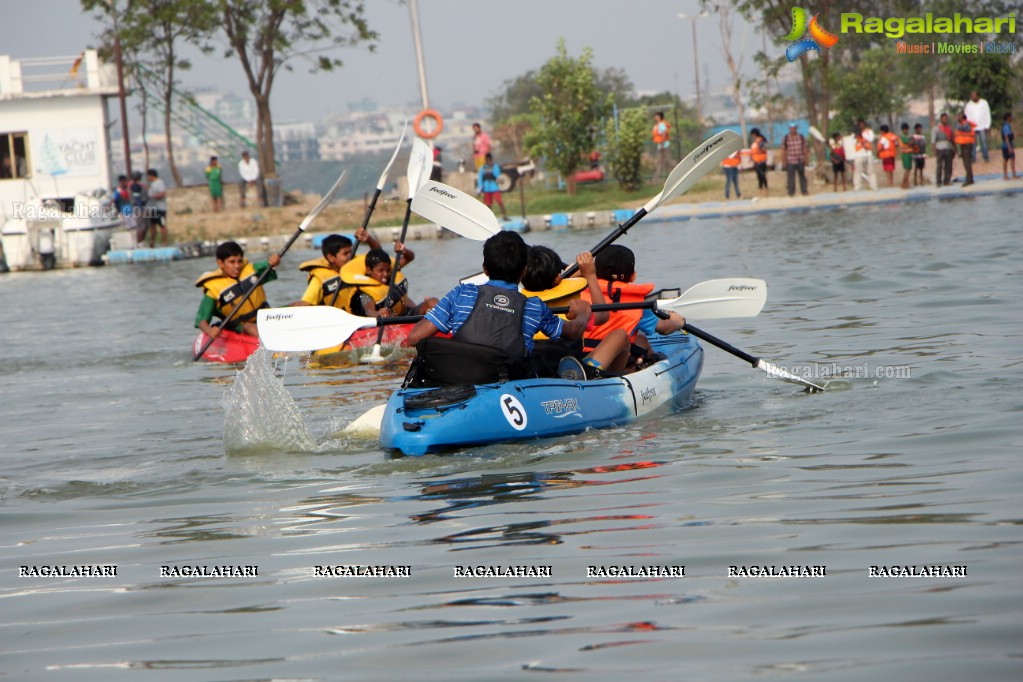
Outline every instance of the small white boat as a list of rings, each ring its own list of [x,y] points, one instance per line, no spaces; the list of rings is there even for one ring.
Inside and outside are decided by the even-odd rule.
[[[55,268],[103,265],[103,254],[109,250],[112,235],[124,226],[123,221],[104,190],[97,190],[89,194],[79,194],[69,199],[43,199],[23,206],[5,222],[0,232],[4,258],[9,270],[46,270]]]

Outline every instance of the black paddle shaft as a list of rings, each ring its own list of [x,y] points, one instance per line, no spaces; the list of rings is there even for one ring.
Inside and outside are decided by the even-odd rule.
[[[615,230],[590,250],[591,254],[595,256],[627,232],[632,227],[647,214],[646,208],[641,208],[630,218],[626,222],[619,225]],[[573,263],[560,274],[563,279],[571,276],[578,271],[578,264]]]
[[[687,323],[682,328],[687,332],[735,356],[748,362],[755,368],[760,361],[760,358],[755,357],[706,332]]]
[[[224,330],[230,322],[239,311],[254,291],[263,284],[273,268],[268,266],[259,276],[256,282],[245,294],[219,326]],[[285,254],[304,231],[301,226],[289,239],[277,255],[282,258]],[[193,361],[197,361],[202,358],[215,339],[210,338],[193,358]]]
[[[634,302],[595,304],[590,306],[593,312],[626,310],[635,309],[656,309],[657,304],[656,300]],[[376,317],[378,327],[389,325],[414,323],[423,319],[426,315],[412,315],[410,316],[384,317]],[[568,306],[550,307],[550,311],[555,314],[564,314],[569,312],[570,308]]]
[[[383,189],[377,187],[367,208],[362,222],[361,229],[368,229],[368,224],[373,213],[378,199]],[[351,252],[351,258],[354,258],[361,243],[357,238]]]
[[[412,198],[407,200],[407,207],[404,218],[399,240],[402,246],[402,251],[396,251],[395,265],[391,268],[387,285],[387,296],[390,297],[396,280],[397,274],[400,269],[402,256],[404,251],[404,243],[406,238],[408,226],[411,214],[411,208]],[[381,345],[384,332],[383,326],[379,326],[378,336],[376,344]],[[394,304],[398,303],[395,300]]]

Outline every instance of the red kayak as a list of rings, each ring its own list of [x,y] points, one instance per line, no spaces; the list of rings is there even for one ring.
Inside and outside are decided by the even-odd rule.
[[[361,348],[370,348],[377,343],[378,327],[357,330],[344,345],[314,351],[315,355],[324,355]],[[384,331],[381,345],[390,346],[407,346],[407,337],[414,323],[396,325],[387,325],[383,327]]]
[[[200,359],[212,362],[231,363],[245,362],[250,355],[259,347],[259,338],[226,330],[222,330]],[[200,331],[193,345],[193,356],[198,353],[210,338]]]

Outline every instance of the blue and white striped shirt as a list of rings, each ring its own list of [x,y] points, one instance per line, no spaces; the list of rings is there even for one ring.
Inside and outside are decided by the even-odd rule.
[[[474,284],[460,284],[441,299],[439,303],[426,314],[425,318],[429,321],[442,333],[455,333],[467,319],[472,310],[478,295],[478,287]],[[536,297],[531,297],[526,300],[523,316],[523,335],[527,352],[531,352],[533,347],[533,338],[538,330],[551,339],[557,340],[561,335],[563,327],[563,320],[552,313],[543,301]],[[489,280],[488,285],[518,291],[518,284],[497,280]]]

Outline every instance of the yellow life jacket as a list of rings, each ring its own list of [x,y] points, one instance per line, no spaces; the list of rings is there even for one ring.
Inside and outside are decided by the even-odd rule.
[[[335,307],[342,307],[358,315],[365,315],[357,295],[361,293],[370,297],[378,307],[389,307],[393,315],[397,316],[406,313],[404,298],[407,294],[408,282],[403,273],[399,271],[396,277],[392,296],[388,296],[388,286],[366,275],[365,256],[360,254],[341,267],[340,275],[343,286]],[[391,257],[391,268],[396,267],[395,259]],[[385,302],[389,305],[380,305]]]
[[[340,292],[343,286],[342,278],[338,272],[332,269],[325,256],[302,263],[299,267],[300,270],[308,273],[307,284],[315,278],[320,284],[320,305],[330,305],[342,309],[348,309],[340,301]]]
[[[246,260],[237,280],[229,277],[220,269],[205,273],[197,279],[195,286],[204,290],[204,294],[209,296],[217,302],[216,315],[222,319],[230,317],[240,299],[255,286],[259,278],[252,264]],[[238,322],[247,322],[255,320],[257,310],[269,306],[262,285],[259,285],[246,300],[241,309],[232,319]]]
[[[553,288],[537,292],[521,289],[521,293],[527,297],[539,297],[548,307],[567,306],[573,300],[579,297],[580,292],[587,288],[586,278],[570,277],[562,280]],[[533,337],[538,340],[548,339],[542,332],[537,332]],[[566,315],[560,314],[561,319],[567,319]]]

